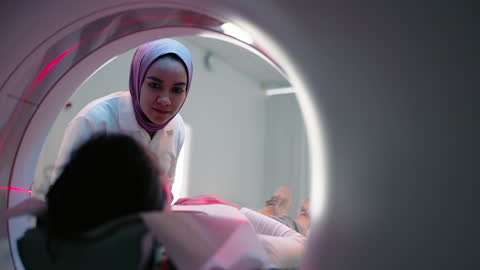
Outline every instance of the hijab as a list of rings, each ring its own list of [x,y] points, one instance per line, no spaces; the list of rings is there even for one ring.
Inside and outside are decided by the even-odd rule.
[[[184,64],[187,74],[186,95],[187,97],[191,83],[193,69],[192,60],[190,53],[186,47],[177,41],[170,39],[161,39],[141,45],[136,51],[132,60],[130,72],[129,87],[130,93],[132,97],[133,108],[136,119],[140,126],[150,133],[152,133],[162,129],[176,116],[176,114],[162,124],[156,124],[149,120],[148,118],[142,110],[140,104],[140,90],[146,73],[152,63],[158,59],[158,58],[168,54],[173,54],[179,57]],[[182,104],[180,108],[184,105]]]

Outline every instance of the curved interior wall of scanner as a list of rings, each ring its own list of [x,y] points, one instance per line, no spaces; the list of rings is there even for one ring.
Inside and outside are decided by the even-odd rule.
[[[219,31],[219,21],[201,15],[195,14],[201,20],[197,21],[189,19],[189,24],[185,25],[185,19],[182,15],[192,13],[165,10],[172,13],[167,19],[159,15],[151,20],[130,20],[132,16],[140,15],[141,11],[136,10],[119,14],[115,14],[107,19],[103,17],[94,23],[88,24],[74,31],[60,31],[42,44],[18,65],[16,70],[3,85],[2,102],[7,100],[7,105],[11,106],[8,119],[3,125],[0,141],[2,156],[0,157],[2,166],[13,170],[2,170],[2,181],[9,181],[2,186],[21,187],[28,187],[34,171],[18,167],[19,164],[34,164],[40,151],[40,145],[56,115],[75,88],[71,86],[79,85],[87,76],[90,72],[115,55],[137,45],[155,38],[177,35],[196,34],[211,34]],[[22,231],[26,223],[12,220],[9,227],[11,236],[11,245],[15,250],[15,240]],[[15,204],[29,195],[25,193],[15,193],[9,192],[9,205]],[[314,176],[318,176],[317,166],[311,166]],[[311,144],[311,150],[315,150],[320,140]],[[298,83],[297,89],[302,90],[300,81],[294,81],[294,85]],[[36,74],[31,77],[24,79],[24,74]],[[148,14],[153,9],[143,10]],[[119,28],[114,27],[119,25],[126,26]],[[309,127],[310,132],[316,128]],[[18,258],[14,258],[18,264]],[[15,91],[11,89],[22,89]],[[14,162],[17,166],[13,167]]]
[[[167,3],[194,9],[202,13],[227,19],[251,31],[259,42],[285,70],[296,89],[310,91],[300,92],[303,110],[313,114],[313,122],[318,120],[320,110],[328,141],[328,199],[327,210],[321,226],[316,226],[315,239],[307,249],[311,256],[306,269],[467,269],[476,263],[474,235],[478,234],[471,221],[478,205],[472,182],[479,178],[474,154],[477,144],[475,115],[479,115],[478,92],[473,87],[476,28],[472,6],[462,2],[411,5],[408,1],[397,1],[394,5],[388,1],[347,5],[343,1],[213,0],[172,0]],[[17,88],[5,88],[6,77],[23,68],[17,65],[27,58],[39,64],[44,51],[37,55],[35,49],[58,42],[57,34],[64,35],[89,22],[94,12],[116,13],[119,8],[132,9],[132,5],[160,6],[165,1],[136,0],[103,0],[65,1],[61,0],[41,1],[1,1],[0,34],[2,41],[0,76],[0,125],[2,129],[16,107],[20,107],[20,119],[30,119],[39,101],[17,102],[28,87],[20,82]],[[2,185],[9,181],[12,166],[25,123],[18,122],[19,128],[13,130],[0,159]],[[320,126],[307,124],[308,133],[314,161],[322,158]],[[326,178],[312,174],[314,190],[319,190],[315,185]],[[9,257],[0,262],[8,268]],[[31,64],[33,70],[40,67]]]

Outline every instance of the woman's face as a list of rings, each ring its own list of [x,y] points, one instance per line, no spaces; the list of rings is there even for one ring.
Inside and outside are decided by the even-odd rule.
[[[146,73],[140,89],[140,107],[150,121],[156,124],[162,124],[174,116],[178,112],[186,97],[187,73],[183,64],[175,58],[168,56],[157,59],[149,68]]]

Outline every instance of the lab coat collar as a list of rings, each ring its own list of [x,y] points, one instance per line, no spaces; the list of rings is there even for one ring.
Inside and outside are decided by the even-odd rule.
[[[120,99],[118,111],[119,111],[119,124],[122,130],[127,131],[139,131],[137,132],[145,131],[139,124],[135,118],[133,106],[130,94],[128,92],[128,96],[126,98]],[[165,132],[169,135],[173,134],[175,127],[175,117],[161,130],[160,129],[157,133]]]

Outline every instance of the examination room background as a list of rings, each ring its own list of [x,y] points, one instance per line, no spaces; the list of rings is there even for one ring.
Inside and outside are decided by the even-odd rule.
[[[176,38],[182,42],[191,50],[194,60],[194,74],[190,92],[181,114],[189,128],[190,134],[184,149],[184,165],[182,173],[184,178],[180,194],[184,196],[203,194],[214,194],[226,199],[254,209],[260,209],[276,188],[283,185],[287,186],[292,190],[293,202],[289,214],[294,215],[301,200],[309,194],[309,179],[308,148],[304,124],[295,94],[267,95],[267,89],[289,86],[288,81],[268,64],[257,56],[239,47],[222,41],[198,37],[188,38]],[[67,106],[58,117],[48,136],[42,151],[36,173],[36,180],[49,175],[67,124],[88,102],[113,92],[128,89],[128,74],[134,50],[130,50],[114,59],[100,69],[83,84],[70,99],[71,107]]]

